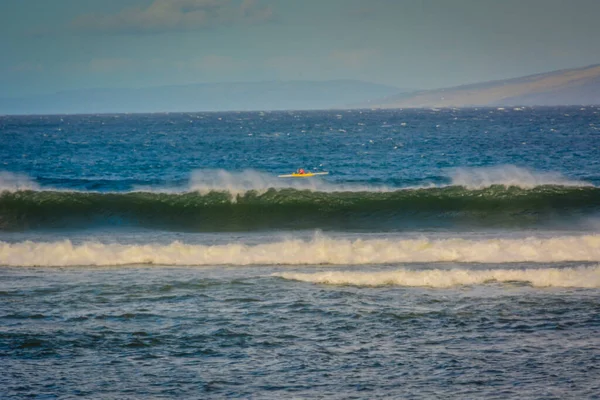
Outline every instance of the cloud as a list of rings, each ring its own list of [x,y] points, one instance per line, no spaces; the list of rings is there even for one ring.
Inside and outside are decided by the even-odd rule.
[[[208,72],[231,72],[241,70],[248,65],[245,61],[226,56],[210,54],[201,57],[197,57],[186,60],[175,61],[174,64],[177,69],[181,71],[186,70]]]
[[[125,70],[132,69],[136,66],[136,62],[134,60],[125,58],[95,58],[89,61],[88,67],[91,72],[96,73],[106,73],[117,72]]]
[[[404,6],[399,0],[370,0],[367,2],[361,2],[346,9],[345,14],[351,17],[359,20],[372,19],[376,19],[386,13],[395,13],[398,8]]]
[[[372,64],[374,60],[380,56],[380,52],[378,50],[370,49],[357,49],[353,50],[337,50],[330,53],[329,59],[332,63],[337,64],[349,69],[363,69]]]
[[[305,57],[294,55],[282,55],[278,56],[273,56],[268,58],[264,61],[264,65],[268,68],[284,71],[296,68],[300,68],[304,69],[308,65],[314,65],[315,63],[314,58],[307,59],[307,57]]]
[[[317,76],[327,76],[330,70],[327,64],[322,58],[314,56],[310,57],[297,55],[279,55],[271,57],[265,59],[262,64],[262,68],[266,70],[274,78],[282,80],[299,79],[312,79]]]
[[[115,14],[90,14],[79,16],[71,22],[71,29],[79,32],[96,33],[160,33],[178,31],[188,31],[199,30],[223,25],[263,23],[272,19],[273,13],[271,7],[258,5],[255,0],[155,0],[147,7],[137,7],[124,9]]]
[[[362,79],[369,80],[368,76],[381,61],[382,54],[380,50],[374,49],[336,49],[320,56],[313,56],[309,57],[297,55],[282,55],[270,57],[264,60],[262,67],[271,72],[273,76],[283,80],[294,79],[353,79],[360,75]]]
[[[308,68],[319,71],[325,68],[336,68],[342,70],[359,70],[367,68],[381,56],[381,51],[374,49],[355,49],[343,50],[333,50],[323,57],[306,57],[295,55],[284,55],[271,57],[265,60],[264,65],[268,68],[279,70],[286,70],[299,68],[304,69]]]
[[[23,62],[14,65],[10,67],[10,71],[13,72],[20,73],[43,72],[44,70],[44,66],[40,63]]]
[[[150,58],[127,58],[95,57],[90,59],[77,61],[65,61],[60,64],[61,71],[65,73],[81,73],[104,74],[111,75],[116,73],[147,72],[151,71],[158,72],[169,72],[173,73],[182,72],[197,72],[210,73],[215,72],[224,73],[244,70],[249,64],[244,60],[222,55],[209,54],[202,56],[182,59],[162,58],[158,57]],[[34,71],[33,66],[23,65],[19,65],[19,71]],[[16,67],[12,68],[17,71]]]

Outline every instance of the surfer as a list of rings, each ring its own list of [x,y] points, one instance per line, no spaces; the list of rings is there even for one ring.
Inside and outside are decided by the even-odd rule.
[[[311,172],[310,170],[306,170],[303,168],[298,168],[296,171],[290,174],[278,175],[278,177],[283,178],[307,178],[316,176],[321,175],[326,175],[330,173],[326,172]]]

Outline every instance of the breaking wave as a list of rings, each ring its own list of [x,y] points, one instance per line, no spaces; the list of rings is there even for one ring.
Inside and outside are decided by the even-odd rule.
[[[480,285],[488,283],[526,282],[535,287],[559,287],[600,288],[600,266],[593,267],[564,268],[508,269],[497,269],[477,270],[461,269],[443,270],[439,269],[427,270],[414,270],[402,269],[385,272],[367,272],[333,271],[313,273],[281,273],[275,275],[285,279],[322,284],[364,286],[397,286],[445,288],[466,285]]]
[[[557,172],[548,172],[536,171],[512,165],[497,166],[476,168],[459,168],[451,169],[449,176],[451,181],[451,185],[460,186],[473,190],[486,188],[493,186],[516,187],[523,189],[531,189],[540,186],[554,186],[577,187],[594,186],[589,183],[583,181],[570,179]]]
[[[292,189],[269,189],[262,193],[250,191],[234,196],[228,192],[211,191],[206,194],[195,193],[159,193],[139,192],[117,193],[43,191],[30,190],[13,192],[6,191],[0,194],[0,230],[14,230],[52,227],[65,228],[104,225],[119,225],[206,232],[215,231],[246,231],[266,229],[401,229],[422,226],[438,226],[446,224],[463,224],[467,226],[536,226],[554,218],[583,217],[600,212],[600,188],[590,187],[539,186],[532,189],[498,186],[475,190],[469,190],[459,185],[441,188],[417,189],[403,189],[390,192],[326,192]]]
[[[371,239],[361,240],[336,239],[318,235],[310,241],[295,239],[256,245],[235,244],[213,245],[198,245],[176,242],[166,245],[153,244],[141,245],[107,244],[96,242],[74,244],[70,241],[50,242],[35,242],[29,241],[14,243],[0,242],[0,265],[11,266],[98,266],[144,264],[204,266],[221,265],[370,265],[375,264],[451,262],[501,263],[518,262],[560,262],[573,261],[600,262],[600,235],[545,238],[471,240],[458,238],[448,239]]]
[[[286,179],[270,173],[249,169],[241,171],[230,171],[219,169],[205,169],[192,171],[187,181],[162,186],[156,181],[151,184],[139,182],[127,178],[119,179],[98,176],[85,179],[51,178],[38,178],[52,186],[42,186],[32,178],[22,173],[0,171],[0,192],[8,191],[12,192],[24,190],[74,192],[100,191],[106,193],[116,189],[120,192],[183,193],[195,192],[204,195],[214,192],[227,193],[231,196],[232,200],[249,192],[263,194],[270,190],[294,189],[328,193],[343,192],[392,192],[401,189],[424,189],[436,187],[458,186],[471,190],[485,189],[494,186],[513,187],[523,189],[530,189],[541,186],[590,187],[591,183],[566,177],[557,172],[538,171],[512,165],[501,165],[488,167],[461,167],[441,170],[442,175],[419,179],[415,178],[403,182],[396,180],[394,174],[390,174],[392,184],[369,182],[347,182],[318,177],[307,179]],[[131,190],[124,190],[127,186]]]
[[[185,187],[148,187],[133,185],[134,191],[79,191],[42,187],[25,175],[0,171],[0,230],[23,230],[41,228],[83,228],[101,225],[120,225],[173,230],[208,232],[219,231],[246,231],[270,229],[314,229],[395,230],[452,225],[499,227],[526,227],[543,225],[558,218],[581,218],[600,212],[600,188],[585,182],[568,179],[556,173],[537,172],[509,165],[483,168],[459,168],[448,171],[447,184],[439,177],[432,178],[437,184],[421,181],[417,187],[393,187],[376,184],[332,182],[321,178],[301,179],[283,179],[262,172],[250,170],[235,172],[216,170],[194,171]],[[73,188],[74,182],[57,180],[54,184]]]

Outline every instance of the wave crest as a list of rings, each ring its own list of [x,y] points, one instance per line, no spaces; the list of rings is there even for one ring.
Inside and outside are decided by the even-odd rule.
[[[474,168],[457,168],[450,171],[451,185],[461,186],[473,190],[483,189],[494,186],[515,187],[523,189],[531,189],[536,187],[549,185],[558,186],[584,187],[593,185],[583,181],[570,179],[557,172],[542,172],[520,167],[513,165],[503,165],[499,166]]]
[[[436,269],[419,271],[403,269],[385,272],[365,272],[333,271],[313,273],[282,273],[274,275],[285,279],[322,284],[364,286],[397,286],[447,288],[455,286],[470,285],[480,285],[492,282],[526,282],[535,287],[566,287],[589,288],[600,288],[600,266],[593,267],[565,268],[513,269],[499,269],[477,270],[460,269],[444,270]]]
[[[471,240],[458,238],[450,239],[375,239],[361,240],[336,239],[318,235],[310,241],[294,239],[260,245],[229,244],[221,245],[195,245],[176,242],[166,245],[149,244],[139,245],[106,244],[95,242],[88,242],[76,245],[69,241],[51,242],[25,242],[13,243],[0,242],[0,265],[11,266],[97,266],[145,264],[203,266],[213,265],[358,265],[426,262],[467,262],[490,263],[525,262],[556,262],[577,261],[600,262],[600,235],[544,238]]]
[[[492,226],[510,227],[539,226],[560,218],[574,218],[578,220],[600,211],[600,187],[580,187],[544,186],[529,190],[517,188],[493,187],[480,190],[470,190],[457,186],[443,188],[407,189],[381,193],[367,192],[320,192],[292,189],[269,189],[263,193],[251,191],[234,197],[229,192],[189,193],[155,193],[141,192],[117,193],[26,191],[0,193],[0,230],[31,229],[50,227],[80,227],[114,225],[138,226],[174,230],[207,231],[245,231],[271,229],[374,229],[379,230],[404,229],[422,226],[443,226],[447,224],[462,224],[466,226]]]

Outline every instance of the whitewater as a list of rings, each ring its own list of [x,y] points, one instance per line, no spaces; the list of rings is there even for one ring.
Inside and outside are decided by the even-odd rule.
[[[384,286],[391,285],[398,286],[444,288],[456,286],[489,284],[494,282],[503,283],[509,283],[522,282],[530,284],[534,287],[589,288],[600,288],[600,266],[590,267],[568,268],[561,269],[557,268],[475,270],[463,269],[442,270],[438,269],[417,271],[404,269],[384,272],[369,272],[333,271],[314,273],[279,273],[274,275],[282,278],[312,283],[339,285],[370,286]]]
[[[96,242],[87,242],[75,245],[69,240],[59,242],[39,243],[30,241],[14,243],[0,242],[0,264],[11,266],[98,266],[143,264],[205,266],[216,265],[369,265],[375,264],[452,262],[467,263],[513,263],[520,262],[551,263],[573,261],[600,262],[600,235],[590,235],[570,237],[471,240],[459,238],[430,240],[426,238],[398,240],[388,239],[360,239],[354,240],[329,238],[318,235],[315,239],[308,241],[294,239],[255,245],[234,244],[216,245],[196,245],[174,242],[167,245],[155,244],[136,245],[108,244]]]

